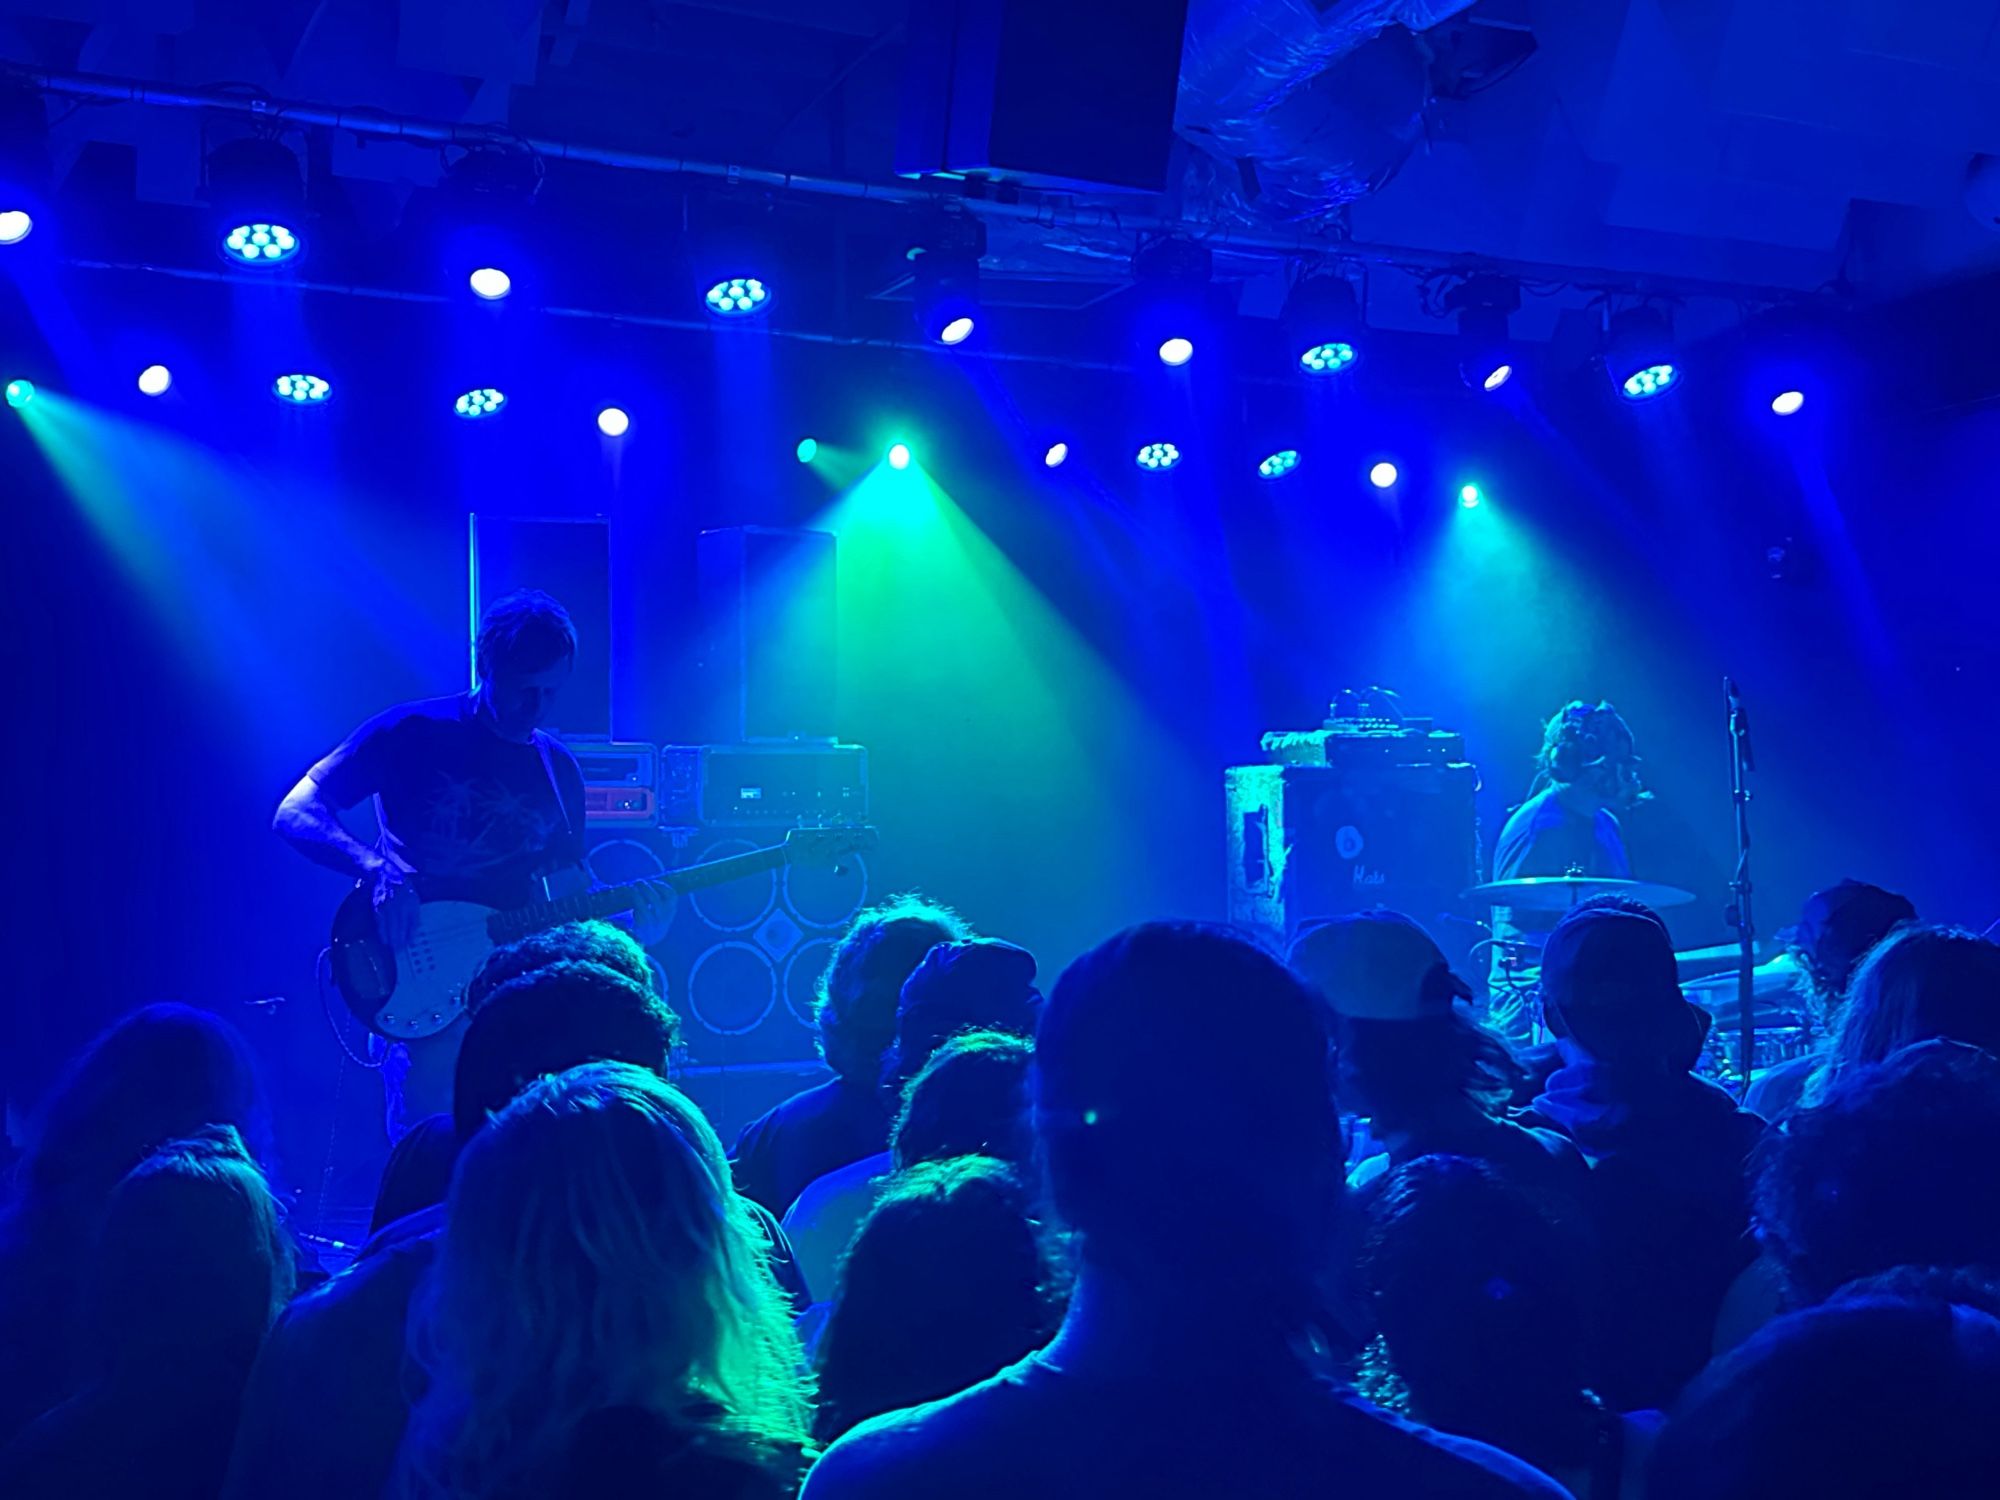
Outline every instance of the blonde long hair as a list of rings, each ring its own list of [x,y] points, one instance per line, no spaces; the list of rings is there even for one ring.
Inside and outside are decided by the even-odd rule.
[[[783,1297],[771,1274],[763,1232],[733,1188],[721,1143],[700,1111],[678,1091],[641,1067],[595,1062],[532,1084],[468,1144],[453,1179],[441,1252],[412,1313],[409,1351],[429,1379],[405,1440],[398,1488],[402,1495],[483,1499],[544,1490],[563,1470],[576,1424],[593,1412],[616,1406],[647,1408],[698,1431],[721,1431],[776,1446],[802,1443],[810,1426],[810,1385]]]

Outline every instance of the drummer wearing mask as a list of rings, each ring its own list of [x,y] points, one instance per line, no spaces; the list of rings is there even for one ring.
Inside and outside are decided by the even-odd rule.
[[[1546,724],[1530,797],[1507,819],[1496,844],[1493,872],[1494,881],[1574,875],[1623,880],[1633,876],[1618,814],[1648,798],[1637,771],[1640,763],[1630,727],[1611,704],[1571,701]],[[1559,913],[1495,909],[1495,937],[1526,942],[1537,949]]]

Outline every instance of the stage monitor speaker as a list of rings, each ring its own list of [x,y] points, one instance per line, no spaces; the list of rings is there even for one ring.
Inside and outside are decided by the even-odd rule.
[[[813,1016],[816,983],[839,935],[868,899],[869,873],[865,854],[845,856],[836,866],[792,865],[682,898],[668,937],[651,950],[669,1002],[682,1019],[687,1066],[705,1068],[780,1065],[809,1068],[816,1056]],[[765,825],[680,828],[595,826],[588,830],[589,866],[595,880],[615,884],[766,847],[781,841],[782,833]]]
[[[836,720],[837,595],[834,536],[820,531],[743,526],[703,532],[697,540],[699,639],[695,716],[699,739],[710,743],[833,740]]]
[[[473,514],[468,516],[471,589],[471,631],[475,638],[479,618],[492,601],[522,588],[540,589],[560,601],[572,617],[579,636],[574,677],[555,700],[551,731],[580,738],[608,739],[612,728],[611,676],[612,642],[610,525],[606,519],[531,519]]]
[[[907,27],[896,167],[901,175],[996,174],[1030,186],[1163,191],[1167,183],[1188,3],[1184,0],[924,0],[911,6]]]
[[[1476,767],[1463,763],[1420,766],[1341,767],[1301,765],[1236,766],[1225,770],[1228,858],[1228,915],[1231,922],[1260,930],[1278,942],[1289,941],[1303,920],[1381,907],[1402,912],[1424,925],[1456,961],[1467,951],[1472,928],[1454,920],[1463,907],[1462,892],[1477,882]]]

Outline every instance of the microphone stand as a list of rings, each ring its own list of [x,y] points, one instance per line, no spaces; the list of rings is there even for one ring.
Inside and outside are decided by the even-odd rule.
[[[1751,797],[1746,778],[1755,768],[1747,711],[1734,678],[1724,677],[1732,769],[1732,791],[1738,857],[1730,887],[1732,898],[1725,920],[1737,932],[1739,949],[1737,984],[1739,1047],[1739,1098],[1746,1095],[1752,1081],[1755,1033],[1754,1004],[1755,929],[1753,920],[1748,807]]]

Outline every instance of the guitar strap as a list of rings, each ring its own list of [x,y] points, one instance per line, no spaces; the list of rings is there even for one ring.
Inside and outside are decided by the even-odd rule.
[[[541,731],[535,731],[535,742],[562,820],[565,833],[572,836],[576,830],[564,800],[561,787],[553,767],[553,760],[549,747],[551,738]]]
[[[532,735],[558,808],[566,836],[574,836],[575,828],[562,793],[562,788],[554,770],[550,747],[551,737],[538,729]],[[552,895],[549,880],[554,868],[545,866],[543,872],[537,879],[545,899]]]

